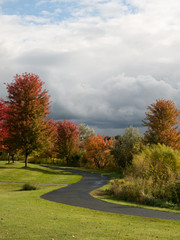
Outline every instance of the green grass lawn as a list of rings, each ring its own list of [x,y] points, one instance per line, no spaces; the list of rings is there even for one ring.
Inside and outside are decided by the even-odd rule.
[[[32,164],[28,164],[28,168],[24,168],[24,163],[17,162],[14,164],[8,164],[4,162],[0,161],[0,183],[1,181],[10,182],[17,182],[30,183],[28,182],[35,183],[42,183],[63,184],[69,184],[78,181],[81,177],[68,172],[65,172],[61,170],[57,170],[43,167],[38,165]]]
[[[180,221],[175,221],[154,219],[99,212],[82,208],[69,206],[48,201],[40,198],[41,195],[49,191],[59,188],[59,186],[38,185],[39,189],[34,191],[19,191],[22,185],[18,184],[4,184],[0,184],[0,239],[27,240],[68,240],[72,239],[85,240],[120,240],[129,239],[134,240],[138,239],[145,240],[155,239],[170,240],[178,240],[180,235]],[[58,170],[47,169],[36,165],[29,165],[30,169],[22,169],[23,164],[17,163],[14,165],[6,165],[0,161],[0,181],[29,182],[48,183],[60,183],[65,184],[74,182],[80,179],[77,175]],[[23,175],[21,171],[25,171]]]

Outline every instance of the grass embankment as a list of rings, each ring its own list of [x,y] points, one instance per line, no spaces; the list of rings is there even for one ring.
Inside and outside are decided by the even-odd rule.
[[[18,184],[0,184],[0,239],[27,240],[53,240],[68,240],[72,239],[87,240],[110,240],[129,239],[133,240],[140,239],[144,239],[148,240],[161,239],[174,240],[179,239],[180,229],[180,221],[175,221],[163,220],[128,216],[117,214],[106,213],[55,203],[44,200],[40,198],[41,195],[49,191],[59,188],[60,186],[39,185],[39,189],[34,191],[19,191],[22,185]],[[53,183],[65,184],[74,182],[80,179],[78,176],[58,170],[49,169],[35,165],[29,165],[28,169],[21,168],[23,165],[19,163],[12,165],[6,165],[0,161],[0,181],[28,182]]]

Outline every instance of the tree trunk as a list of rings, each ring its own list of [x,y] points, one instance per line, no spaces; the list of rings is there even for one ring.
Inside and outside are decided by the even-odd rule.
[[[8,164],[10,164],[10,154],[8,152]]]
[[[12,154],[12,163],[14,163],[14,154]]]
[[[25,157],[25,167],[27,167],[28,163],[28,154],[26,150]]]
[[[98,169],[100,169],[100,165],[99,161],[95,156],[94,158],[94,162],[96,167],[98,167]]]

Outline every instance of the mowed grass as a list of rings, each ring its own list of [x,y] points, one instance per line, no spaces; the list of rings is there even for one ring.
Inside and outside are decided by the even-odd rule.
[[[68,184],[73,183],[79,180],[80,180],[81,176],[75,175],[71,173],[56,169],[52,169],[40,166],[41,165],[32,164],[28,164],[28,168],[24,168],[24,163],[18,162],[14,164],[7,164],[6,162],[0,161],[0,182],[7,182],[28,183],[34,183],[63,184]]]
[[[72,239],[87,240],[120,240],[129,239],[133,240],[140,239],[152,240],[156,239],[179,240],[180,232],[180,222],[178,221],[163,220],[147,218],[128,216],[117,214],[105,213],[56,203],[41,199],[40,196],[49,191],[59,188],[61,186],[55,186],[41,185],[39,189],[34,191],[17,191],[22,187],[18,184],[0,184],[0,239],[27,240],[54,240],[68,240]],[[53,174],[52,172],[58,170],[51,170],[51,173],[46,172],[46,168],[40,167],[45,171],[43,174],[48,175],[49,173],[51,177],[41,175],[42,171],[33,171],[29,170],[29,172],[33,173],[32,180],[36,174],[37,179],[47,179],[57,182],[57,174]],[[60,179],[58,183],[63,182],[63,177],[66,183],[72,182],[73,174],[66,173],[60,170],[58,174]],[[12,172],[17,171],[17,176],[19,176],[18,172],[22,170],[19,163],[10,167],[9,169],[8,175]],[[8,178],[3,172],[5,168],[0,168],[0,179],[2,180],[1,172],[4,174],[4,178]],[[28,182],[32,182],[27,168]],[[74,181],[81,179],[74,175]],[[34,165],[31,167],[39,169],[39,166]],[[14,181],[17,181],[14,175]],[[38,177],[39,173],[42,177]],[[56,178],[53,180],[53,176]]]

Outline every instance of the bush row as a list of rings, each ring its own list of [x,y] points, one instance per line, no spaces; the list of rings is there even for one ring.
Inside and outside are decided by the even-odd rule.
[[[150,147],[145,146],[141,153],[134,155],[131,166],[125,170],[125,178],[122,180],[114,180],[111,185],[110,192],[116,197],[124,200],[146,204],[155,205],[159,204],[160,205],[165,202],[176,204],[180,206],[180,155],[178,151],[173,150],[169,147],[162,145],[158,144]]]

